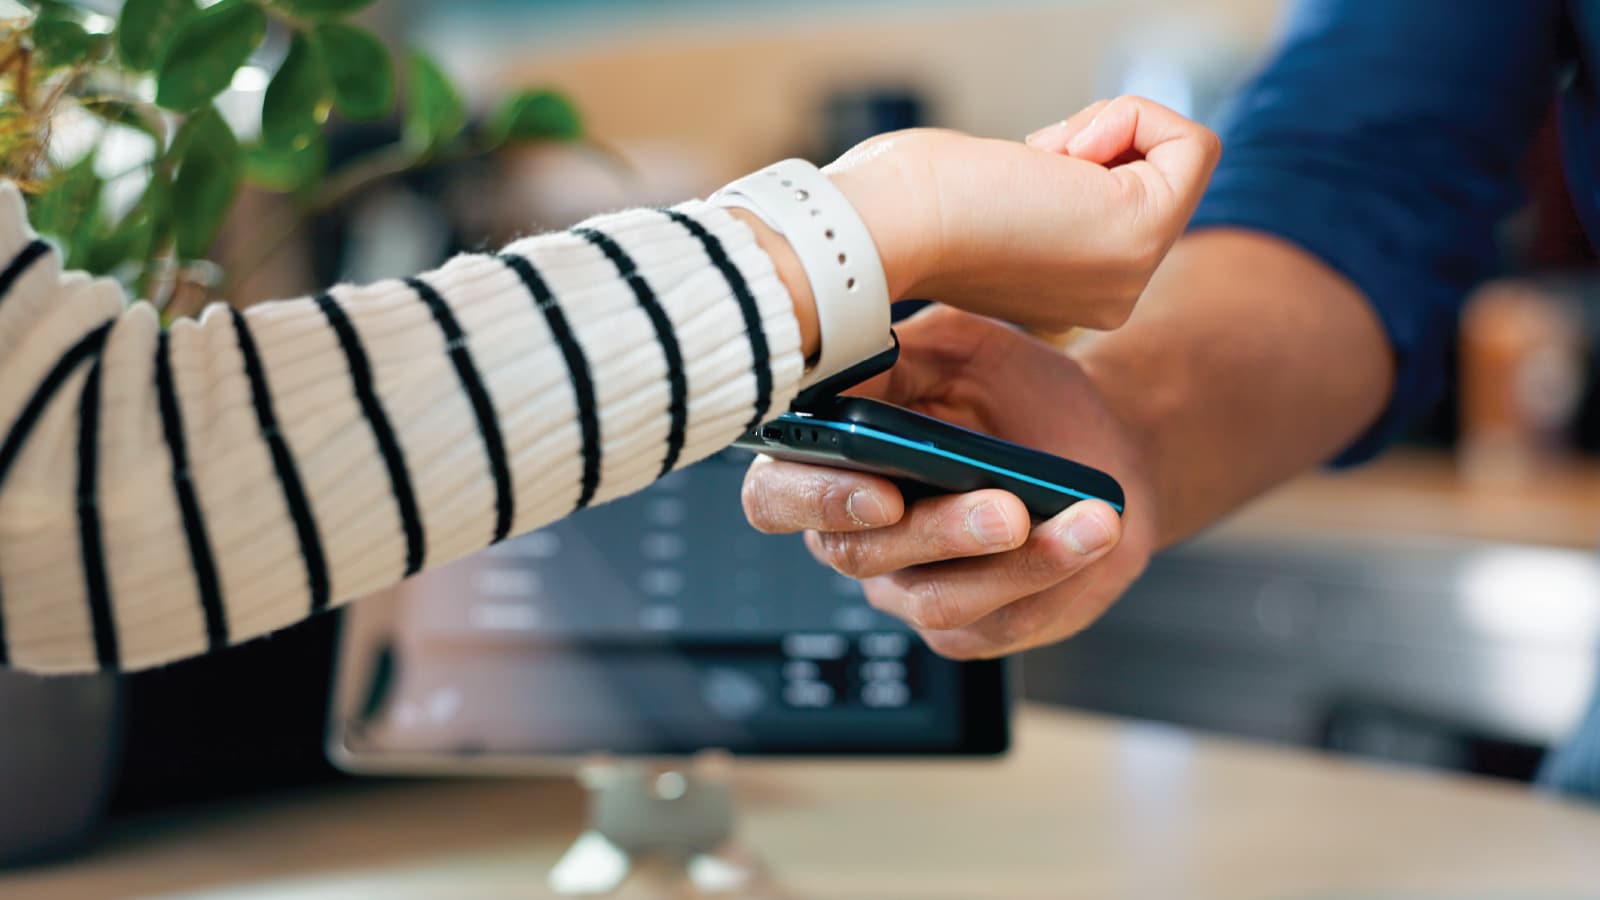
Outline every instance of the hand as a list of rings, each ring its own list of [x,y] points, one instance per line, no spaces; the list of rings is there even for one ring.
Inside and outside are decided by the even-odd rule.
[[[926,298],[1034,328],[1059,331],[1078,326],[1112,328],[1124,323],[1155,269],[1190,219],[1220,154],[1220,142],[1210,130],[1146,99],[1124,97],[1095,104],[1068,120],[1035,133],[1026,143],[979,138],[948,131],[920,129],[882,135],[857,146],[825,169],[860,213],[880,250],[893,299]]]
[[[1105,502],[1085,501],[1030,529],[1030,516],[1018,497],[996,489],[930,498],[907,507],[896,486],[877,476],[758,458],[747,474],[742,495],[746,515],[757,529],[771,533],[806,531],[806,544],[819,560],[862,581],[870,604],[910,623],[936,652],[955,658],[993,657],[1060,640],[1088,626],[1142,571],[1157,540],[1151,493],[1138,445],[1104,403],[1098,389],[1076,362],[1055,348],[991,320],[937,306],[899,325],[903,355],[894,370],[862,386],[860,392],[963,426],[1095,466],[1117,477],[1126,492],[1127,513],[1121,520]]]

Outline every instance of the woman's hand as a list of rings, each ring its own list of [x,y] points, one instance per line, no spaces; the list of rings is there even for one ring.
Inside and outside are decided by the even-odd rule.
[[[1146,99],[1125,97],[1096,104],[1019,142],[978,138],[954,132],[923,129],[884,134],[861,144],[824,169],[856,207],[874,237],[889,281],[891,299],[925,298],[1031,327],[1057,331],[1076,326],[1111,329],[1124,322],[1155,269],[1190,219],[1220,154],[1220,142],[1210,130]]]
[[[742,498],[748,519],[768,533],[804,531],[811,553],[841,573],[861,579],[871,604],[912,624],[935,651],[958,659],[997,656],[1060,640],[1079,631],[1101,614],[1141,572],[1158,539],[1153,493],[1139,443],[1108,407],[1101,390],[1076,362],[1055,348],[994,321],[936,306],[899,325],[903,354],[892,371],[862,386],[861,392],[941,419],[1076,460],[1111,473],[1122,484],[1128,501],[1125,518],[1101,501],[1081,501],[1051,520],[1033,526],[1021,500],[999,489],[927,498],[908,507],[892,482],[872,475],[758,458],[747,474]]]

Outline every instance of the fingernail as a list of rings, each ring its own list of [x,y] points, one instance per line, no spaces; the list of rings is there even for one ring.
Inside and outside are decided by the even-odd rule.
[[[879,499],[871,492],[863,488],[857,488],[847,497],[846,512],[855,524],[862,527],[877,527],[889,524],[887,512]]]
[[[1062,538],[1073,551],[1080,555],[1090,555],[1106,547],[1112,540],[1112,531],[1094,511],[1085,510],[1073,516],[1061,533]]]
[[[1099,117],[1096,116],[1077,134],[1067,144],[1068,153],[1074,153],[1082,149],[1095,135]]]
[[[1009,546],[1013,541],[1013,533],[1011,523],[997,503],[986,502],[968,511],[965,522],[966,528],[981,545],[988,546]]]

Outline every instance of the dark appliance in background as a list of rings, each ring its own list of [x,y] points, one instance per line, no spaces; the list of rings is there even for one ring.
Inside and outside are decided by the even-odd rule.
[[[215,654],[123,678],[124,742],[111,812],[131,812],[216,800],[249,792],[313,783],[340,777],[322,754],[321,733],[325,725],[338,613],[328,613],[284,632]]]
[[[78,849],[104,815],[114,783],[119,754],[121,685],[115,677],[100,675],[42,678],[0,670],[0,868],[46,860]]]
[[[798,148],[793,154],[821,166],[832,161],[863,141],[880,134],[930,125],[929,102],[920,90],[906,85],[882,84],[835,90],[824,99],[821,109],[823,127],[814,146]],[[897,319],[906,317],[929,305],[929,301],[910,299],[894,304],[893,314]]]
[[[1228,734],[1527,781],[1545,749],[1560,742],[1581,717],[1600,669],[1600,557],[1588,551],[1382,533],[1269,536],[1222,531],[1161,554],[1134,587],[1083,635],[1025,656],[1025,683],[1031,698]]]
[[[862,141],[887,132],[927,126],[929,122],[929,103],[920,91],[908,86],[886,85],[862,86],[838,90],[828,96],[822,106],[822,126],[819,145],[803,154],[817,165],[823,165],[835,159]]]

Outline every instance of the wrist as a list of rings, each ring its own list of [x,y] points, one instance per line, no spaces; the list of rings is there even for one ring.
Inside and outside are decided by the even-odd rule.
[[[794,271],[791,253],[809,285],[817,332],[817,351],[807,359],[808,366],[799,386],[803,389],[821,382],[886,349],[890,339],[890,298],[879,252],[868,227],[845,194],[814,165],[790,158],[738,179],[712,194],[709,202],[728,208],[745,209],[775,234],[765,235],[776,256],[776,265]],[[801,292],[796,310],[797,318],[806,317],[805,294]]]
[[[751,228],[758,244],[769,257],[792,302],[801,340],[802,357],[809,359],[817,355],[820,348],[820,333],[815,301],[810,282],[798,257],[787,240],[746,209],[729,208],[730,214]]]
[[[867,166],[835,165],[824,170],[825,174],[847,199],[865,225],[879,254],[888,288],[890,302],[916,297],[920,285],[927,283],[929,271],[928,260],[934,256],[931,245],[921,234],[930,218],[916,210],[914,200],[919,196],[898,165],[864,171]]]

